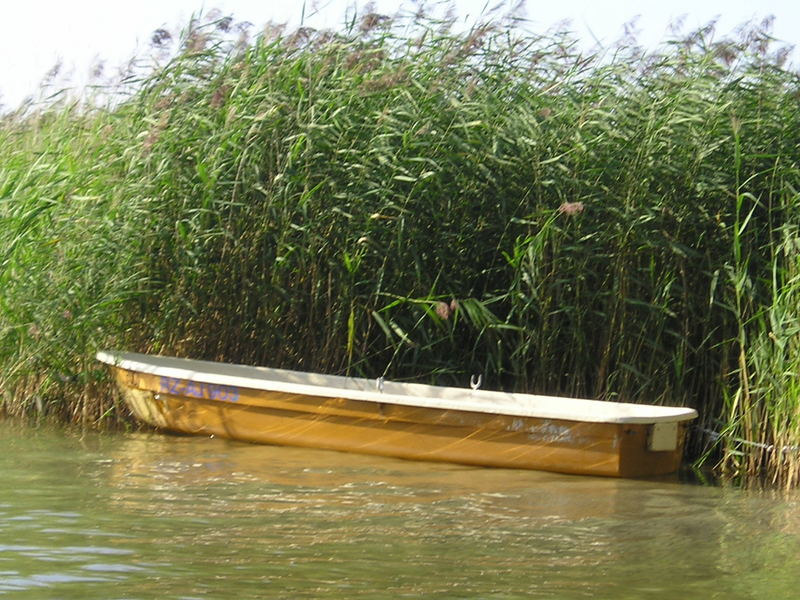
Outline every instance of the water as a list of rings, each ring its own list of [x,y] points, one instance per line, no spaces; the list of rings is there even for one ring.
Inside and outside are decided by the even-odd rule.
[[[33,429],[0,421],[0,596],[16,599],[275,598],[707,598],[796,598],[800,575],[800,498],[662,481],[630,481],[413,462],[311,450],[249,445],[222,440],[143,433],[85,434],[50,428]]]

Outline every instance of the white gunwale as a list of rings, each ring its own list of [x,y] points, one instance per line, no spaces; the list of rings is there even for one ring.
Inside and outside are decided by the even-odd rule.
[[[468,411],[512,416],[600,423],[629,424],[645,424],[686,421],[697,417],[696,410],[689,408],[612,402],[584,399],[491,391],[386,381],[382,385],[382,391],[378,390],[377,380],[310,373],[297,371],[113,351],[101,351],[95,356],[103,363],[130,371],[206,384],[320,397],[336,398],[446,410]]]

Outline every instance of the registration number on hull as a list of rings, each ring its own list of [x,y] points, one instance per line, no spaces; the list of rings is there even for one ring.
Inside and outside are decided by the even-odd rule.
[[[198,382],[170,377],[160,376],[160,392],[172,395],[229,402],[237,402],[239,399],[239,391],[236,387]]]

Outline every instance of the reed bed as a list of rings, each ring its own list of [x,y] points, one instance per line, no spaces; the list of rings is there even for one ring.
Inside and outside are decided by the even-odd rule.
[[[800,91],[797,76],[763,26],[744,28],[738,37],[715,40],[711,27],[686,35],[657,51],[644,51],[630,41],[598,54],[582,53],[569,33],[532,36],[501,17],[462,31],[431,17],[390,18],[366,12],[337,31],[267,29],[250,41],[239,37],[230,19],[193,23],[174,41],[163,31],[153,38],[166,57],[160,67],[106,90],[107,104],[61,100],[4,115],[0,125],[0,388],[6,413],[47,413],[95,424],[126,419],[93,355],[98,348],[116,348],[319,371],[467,386],[472,374],[482,374],[485,387],[696,407],[702,415],[689,448],[690,458],[736,481],[790,487],[800,482],[800,419],[798,371]]]

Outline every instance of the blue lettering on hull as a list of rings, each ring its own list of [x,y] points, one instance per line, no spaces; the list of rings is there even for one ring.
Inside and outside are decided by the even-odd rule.
[[[239,399],[239,391],[236,387],[204,383],[163,376],[160,376],[160,392],[172,395],[228,402],[237,402]]]

